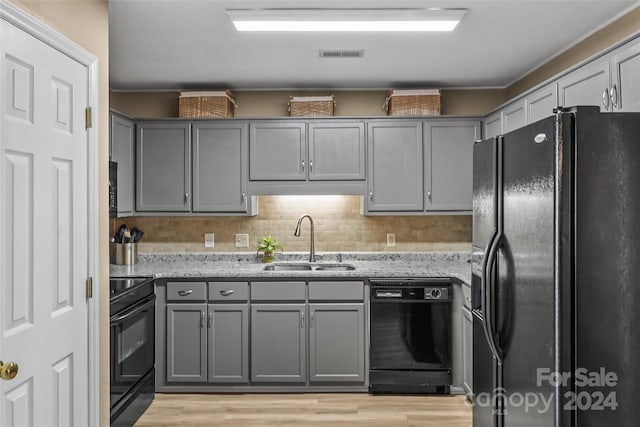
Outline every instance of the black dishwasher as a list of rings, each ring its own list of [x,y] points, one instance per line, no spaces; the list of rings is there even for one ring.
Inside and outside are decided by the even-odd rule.
[[[371,279],[370,284],[370,393],[431,393],[446,394],[450,393],[451,377],[451,308],[452,296],[451,281],[447,279]]]

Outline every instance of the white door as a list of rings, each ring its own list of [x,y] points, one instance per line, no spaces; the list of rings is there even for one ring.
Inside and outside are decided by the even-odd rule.
[[[17,363],[20,371],[12,381],[0,380],[0,426],[89,426],[88,347],[88,306],[85,293],[85,281],[89,274],[87,136],[84,113],[88,95],[88,72],[86,67],[1,19],[1,86],[0,186],[0,359]]]

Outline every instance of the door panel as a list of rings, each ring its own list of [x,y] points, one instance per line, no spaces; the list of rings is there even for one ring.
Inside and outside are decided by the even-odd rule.
[[[264,122],[260,123],[251,123],[250,128],[250,180],[306,180],[308,165],[306,163],[306,124],[299,122]]]
[[[526,116],[527,108],[527,104],[526,100],[519,100],[509,105],[503,109],[503,132],[507,133],[524,126],[527,124],[527,114]]]
[[[527,96],[527,123],[532,123],[552,115],[554,108],[558,106],[558,96],[557,83],[553,83],[549,85],[539,89]]]
[[[4,426],[23,425],[88,425],[88,368],[88,306],[86,300],[85,281],[89,274],[88,217],[88,138],[85,126],[85,110],[88,100],[88,72],[86,67],[1,19],[2,42],[0,47],[2,86],[7,95],[2,97],[2,119],[0,143],[0,174],[2,181],[0,204],[0,312],[0,360],[17,362],[20,370],[13,381],[0,381],[0,424]]]
[[[613,106],[619,111],[626,112],[640,112],[640,79],[637,77],[640,76],[640,41],[635,40],[635,43],[620,49],[614,55],[612,61],[614,69],[614,81],[617,79],[615,90],[616,94],[612,97],[617,105]],[[615,99],[616,95],[618,99]]]
[[[610,111],[611,107],[603,103],[603,92],[610,86],[610,72],[609,57],[605,57],[582,67],[559,80],[558,84],[559,98],[560,105],[564,107],[571,107],[581,105],[586,105],[597,106],[603,111]]]
[[[495,360],[492,355],[484,333],[481,317],[474,313],[473,316],[473,364],[472,368],[473,374],[473,427],[494,427],[494,408],[492,404],[495,387],[494,383],[495,371]]]
[[[309,180],[365,180],[365,141],[364,122],[314,122],[309,124]]]
[[[134,210],[135,166],[135,140],[134,125],[133,121],[124,118],[115,114],[111,113],[111,160],[118,163],[117,174],[117,200],[118,216],[129,216],[133,214]]]
[[[249,323],[248,304],[209,304],[208,309],[210,318],[208,341],[208,382],[229,383],[247,383],[249,379],[248,359],[249,355]]]
[[[480,276],[484,255],[484,251],[488,249],[491,239],[497,228],[497,200],[496,196],[497,186],[496,178],[497,142],[495,138],[479,142],[474,145],[473,154],[473,200],[472,235],[473,253],[472,257],[473,265],[473,271]]]

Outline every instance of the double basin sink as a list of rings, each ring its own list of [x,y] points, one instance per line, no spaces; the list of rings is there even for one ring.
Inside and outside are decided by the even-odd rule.
[[[355,266],[348,264],[338,264],[340,263],[332,264],[324,263],[320,264],[304,263],[273,263],[275,264],[270,264],[264,267],[263,270],[268,271],[346,271],[355,270]]]

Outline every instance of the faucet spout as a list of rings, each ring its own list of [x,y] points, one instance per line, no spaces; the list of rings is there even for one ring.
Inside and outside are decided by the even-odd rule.
[[[301,224],[304,218],[308,218],[310,223],[310,245],[309,262],[313,263],[317,261],[315,259],[314,236],[315,232],[314,231],[314,224],[313,220],[311,216],[307,214],[303,214],[298,220],[294,233],[294,236],[299,237],[301,229]]]

